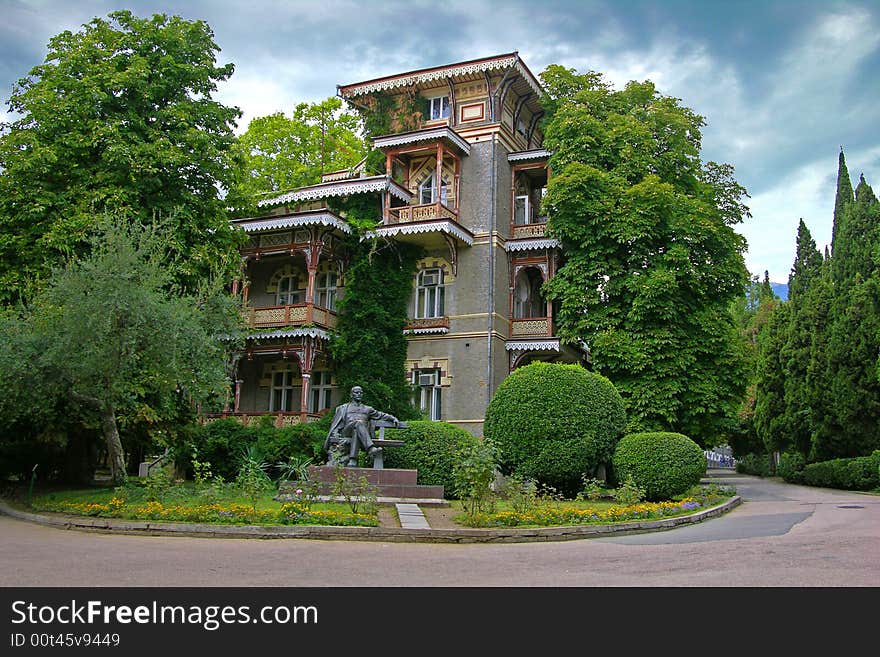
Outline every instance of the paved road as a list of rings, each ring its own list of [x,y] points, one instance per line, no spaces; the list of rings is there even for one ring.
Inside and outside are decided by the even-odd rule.
[[[693,525],[657,533],[557,542],[506,544],[426,544],[301,540],[262,540],[113,535],[61,530],[0,516],[0,586],[170,586],[201,587],[222,586],[339,587],[370,586],[443,587],[880,587],[880,496],[796,486],[742,475],[732,475],[716,479],[735,486],[745,502],[724,516]]]

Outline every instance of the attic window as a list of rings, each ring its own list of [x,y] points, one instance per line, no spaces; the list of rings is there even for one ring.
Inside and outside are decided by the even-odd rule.
[[[449,97],[444,95],[444,96],[435,97],[429,99],[429,114],[430,120],[434,120],[448,118],[450,114],[450,106]]]

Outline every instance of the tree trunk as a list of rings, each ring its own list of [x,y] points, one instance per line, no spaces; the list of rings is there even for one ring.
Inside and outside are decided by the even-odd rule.
[[[124,454],[114,414],[112,407],[105,406],[100,410],[102,429],[106,441],[111,472],[111,478],[114,485],[121,485],[125,483],[126,477],[126,470],[124,460]]]

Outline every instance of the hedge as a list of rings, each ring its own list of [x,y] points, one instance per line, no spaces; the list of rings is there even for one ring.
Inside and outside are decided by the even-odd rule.
[[[802,483],[813,486],[849,490],[867,491],[880,488],[880,450],[876,450],[869,456],[836,459],[814,463],[805,466],[802,472]]]
[[[637,485],[645,490],[647,501],[665,501],[684,493],[697,484],[706,473],[707,461],[703,451],[698,444],[683,434],[668,432],[649,432],[625,435],[617,445],[613,458],[614,475],[617,483],[623,483],[630,475]]]
[[[422,485],[443,485],[446,498],[456,498],[455,484],[453,476],[454,467],[462,450],[468,446],[476,444],[479,440],[467,431],[450,423],[434,421],[407,421],[407,428],[386,430],[386,438],[405,441],[404,446],[385,448],[384,467],[389,468],[418,469],[418,483]]]

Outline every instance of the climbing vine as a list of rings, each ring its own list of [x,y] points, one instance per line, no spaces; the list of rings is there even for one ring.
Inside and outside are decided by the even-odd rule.
[[[379,136],[420,129],[423,118],[428,115],[428,99],[420,95],[416,87],[411,87],[397,93],[377,92],[359,100],[355,107],[360,114],[363,121],[365,136],[368,143],[371,139]],[[368,173],[377,174],[385,173],[385,157],[381,150],[373,148],[367,156],[366,169]]]
[[[368,195],[354,195],[335,203],[333,210],[345,218],[355,231],[346,239],[350,258],[345,278],[345,294],[339,305],[339,322],[330,349],[336,368],[339,386],[345,391],[358,384],[364,388],[365,402],[403,419],[415,419],[419,415],[412,405],[410,389],[405,380],[406,340],[403,331],[407,318],[407,305],[417,262],[423,251],[415,246],[374,238],[363,239],[367,231],[375,226],[379,210],[375,197]]]

